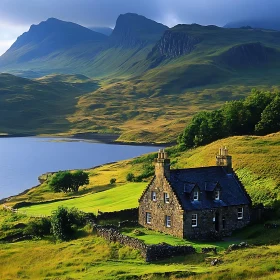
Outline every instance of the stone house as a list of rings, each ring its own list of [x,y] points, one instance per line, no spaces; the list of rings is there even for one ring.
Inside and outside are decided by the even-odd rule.
[[[176,236],[181,238],[198,239],[207,239],[230,235],[233,230],[241,228],[247,225],[250,221],[251,200],[232,168],[232,158],[228,154],[228,149],[225,147],[219,149],[219,153],[216,157],[216,166],[170,170],[170,160],[164,150],[160,150],[157,159],[155,159],[155,175],[143,193],[139,200],[139,224],[147,228]]]

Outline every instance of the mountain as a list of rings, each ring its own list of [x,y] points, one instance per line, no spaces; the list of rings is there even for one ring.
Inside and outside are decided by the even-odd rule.
[[[129,14],[120,15],[117,20],[116,25],[110,37],[110,41],[116,46],[130,47],[139,46],[143,46],[156,43],[163,34],[168,28],[167,26],[161,24],[142,16],[136,14],[128,13]]]
[[[76,24],[70,22],[66,22],[52,18],[48,19],[48,20],[37,25],[32,25],[29,30],[29,31],[21,35],[5,54],[1,55],[0,62],[1,65],[20,65],[35,61],[45,60],[57,56],[66,51],[77,46],[85,43],[90,44],[100,43],[106,41],[106,36],[102,34],[98,33]]]
[[[14,73],[24,72],[26,77],[40,73],[44,76],[49,73],[80,74],[100,80],[101,86],[78,96],[70,96],[72,110],[66,117],[67,123],[60,129],[67,133],[108,132],[119,133],[121,141],[164,142],[174,141],[196,111],[218,109],[225,101],[239,99],[249,94],[252,88],[268,90],[279,90],[280,47],[280,32],[271,30],[244,28],[222,28],[212,25],[208,26],[180,24],[170,29],[165,26],[135,14],[120,15],[113,33],[109,37],[75,25],[80,30],[86,33],[75,45],[70,39],[61,47],[60,38],[53,40],[50,35],[41,43],[59,47],[47,54],[40,54],[27,61],[23,59],[29,53],[28,44],[19,39],[7,53],[0,58],[0,69]],[[33,38],[29,32],[23,36],[27,37],[32,47],[38,40],[39,35]],[[3,66],[7,56],[14,61]],[[19,57],[12,56],[13,51],[20,53]],[[90,37],[89,41],[82,39]],[[39,128],[44,131],[44,125]]]
[[[35,26],[31,26],[30,30],[22,35],[17,40],[5,54],[0,57],[0,70],[12,73],[16,73],[30,71],[46,74],[55,72],[62,73],[79,73],[92,76],[106,76],[111,75],[115,76],[120,74],[135,75],[146,69],[146,65],[139,65],[140,60],[144,61],[146,56],[151,50],[154,43],[159,40],[164,31],[168,28],[163,25],[136,14],[126,14],[120,16],[117,21],[116,26],[110,37],[109,37],[73,23],[66,22],[52,18]]]
[[[110,36],[113,30],[112,28],[106,27],[89,27],[89,29],[99,33],[103,34],[107,36]]]
[[[227,28],[234,28],[249,27],[262,29],[279,30],[280,30],[280,21],[276,19],[277,20],[266,19],[262,19],[256,20],[250,19],[252,20],[246,20],[234,22],[227,23],[224,27]]]

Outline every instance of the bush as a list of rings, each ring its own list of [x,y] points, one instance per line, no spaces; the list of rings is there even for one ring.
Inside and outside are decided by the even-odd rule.
[[[130,182],[136,181],[135,180],[135,175],[132,173],[128,173],[126,177],[126,180]]]
[[[51,231],[51,223],[49,219],[47,218],[43,218],[41,219],[37,219],[28,223],[26,228],[24,230],[24,234],[32,235],[38,237],[42,237],[46,235],[50,235]]]
[[[62,207],[64,206],[59,206],[58,209],[52,212],[51,221],[51,226],[52,232],[55,238],[58,240],[64,241],[72,239],[74,235],[76,227],[80,227],[86,225],[86,217],[85,213],[82,212],[75,208],[71,208],[70,210],[67,208]]]
[[[116,178],[111,178],[110,181],[111,186],[112,185],[116,183]]]

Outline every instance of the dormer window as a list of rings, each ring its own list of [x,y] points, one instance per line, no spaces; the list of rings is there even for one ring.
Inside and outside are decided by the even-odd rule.
[[[199,199],[199,193],[196,189],[196,191],[194,191],[193,195],[193,199],[194,201],[198,201]]]
[[[220,200],[220,191],[219,190],[215,190],[215,194],[214,192],[215,196],[215,200]]]
[[[156,192],[154,191],[152,191],[151,196],[152,201],[156,201]]]
[[[164,193],[164,203],[169,203],[169,194],[168,193]]]

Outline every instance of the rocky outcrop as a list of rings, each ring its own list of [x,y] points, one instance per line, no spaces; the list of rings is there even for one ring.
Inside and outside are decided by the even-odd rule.
[[[269,55],[274,53],[275,49],[269,48],[258,42],[256,43],[250,43],[238,45],[231,48],[225,52],[220,56],[219,55],[218,61],[229,66],[234,68],[241,67],[248,67],[252,66],[254,67],[263,65],[268,62],[269,58]]]
[[[157,56],[159,56],[167,58],[174,58],[191,53],[195,48],[197,44],[201,43],[201,39],[197,37],[192,36],[186,33],[180,32],[175,32],[169,30],[165,32],[163,36],[153,49],[151,54],[149,55],[157,54]]]

